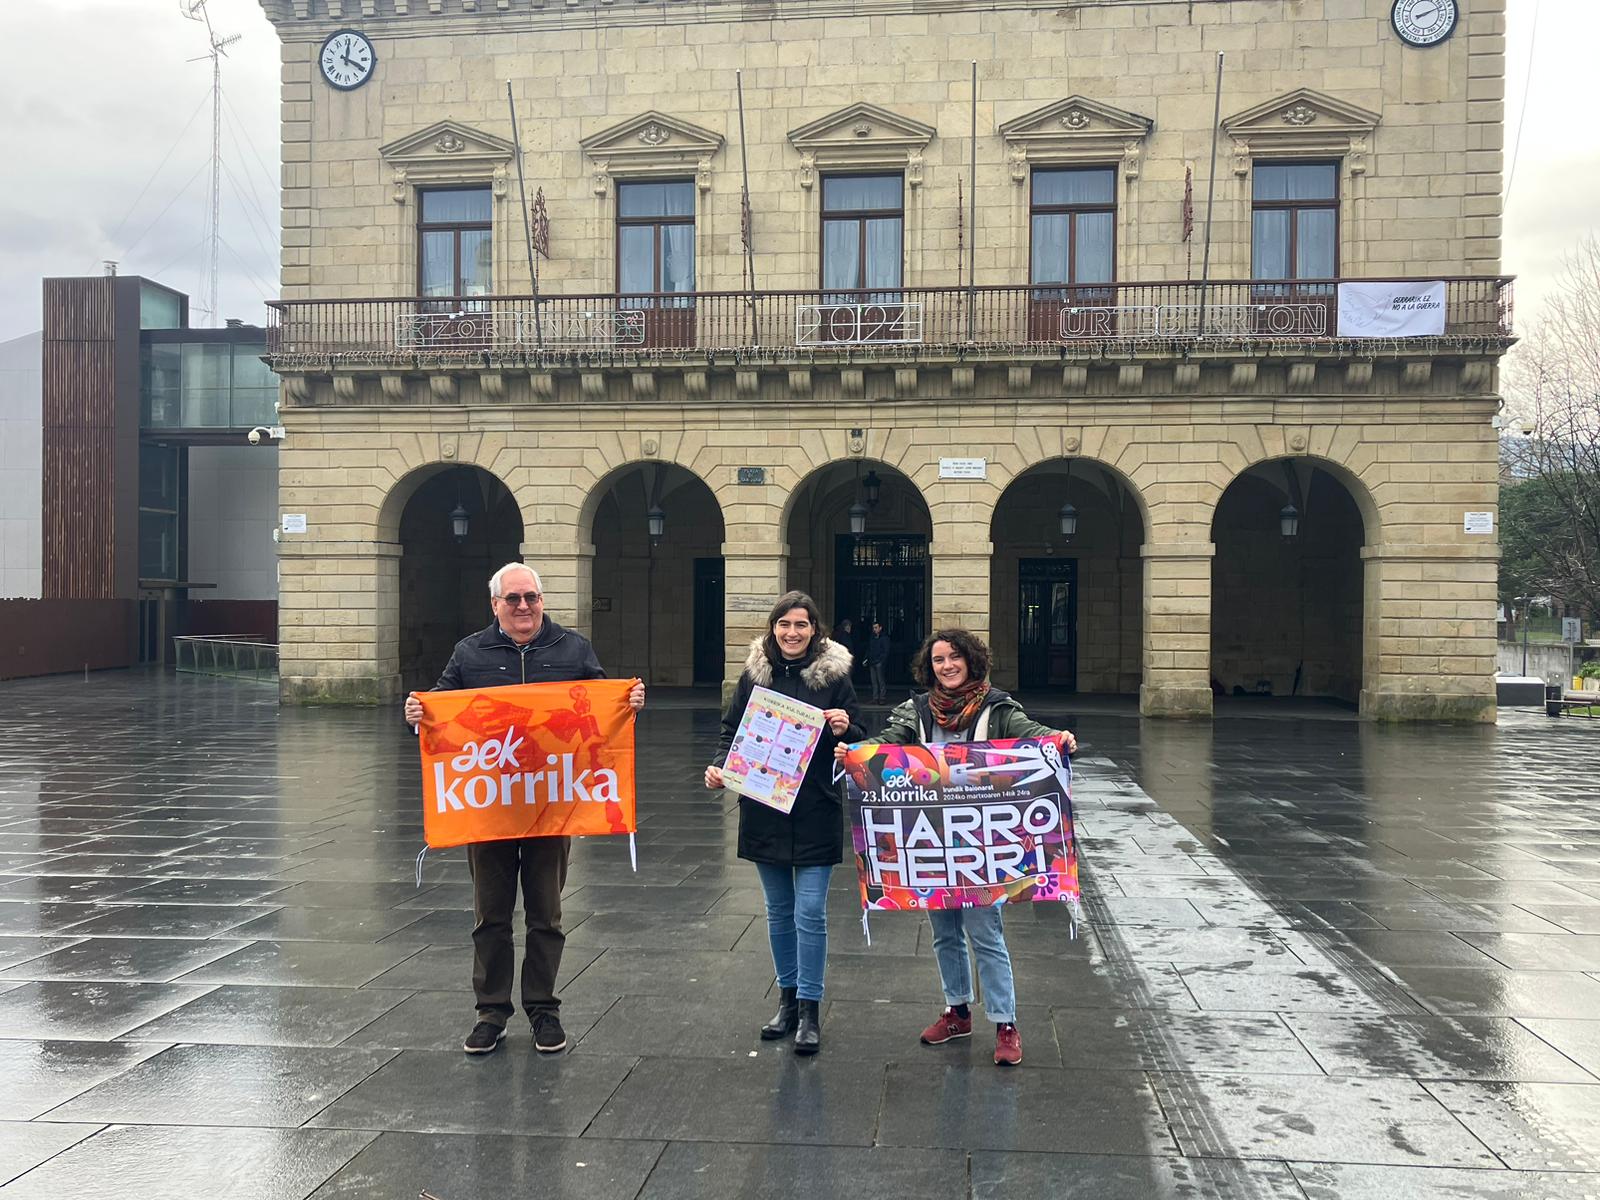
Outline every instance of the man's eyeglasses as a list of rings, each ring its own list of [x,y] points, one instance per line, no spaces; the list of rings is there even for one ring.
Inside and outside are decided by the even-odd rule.
[[[514,610],[520,607],[525,600],[530,609],[542,598],[540,593],[534,592],[526,593],[509,593],[499,597],[502,601]]]

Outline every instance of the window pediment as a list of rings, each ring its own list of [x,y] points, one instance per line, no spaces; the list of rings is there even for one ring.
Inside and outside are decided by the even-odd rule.
[[[1308,88],[1300,88],[1223,119],[1223,129],[1234,142],[1234,172],[1242,176],[1248,172],[1249,160],[1254,157],[1296,157],[1310,155],[1336,156],[1344,160],[1351,175],[1364,173],[1371,138],[1382,117],[1376,113]]]
[[[1012,179],[1019,183],[1026,179],[1028,163],[1053,164],[1121,161],[1124,178],[1133,179],[1138,177],[1143,142],[1153,127],[1153,119],[1075,94],[1001,124],[998,130],[1007,145]]]
[[[592,134],[580,141],[580,147],[595,165],[595,191],[604,194],[612,175],[653,175],[693,173],[700,191],[710,190],[710,161],[724,145],[723,135],[684,120],[651,110]]]
[[[378,150],[386,164],[399,174],[401,180],[424,182],[501,178],[515,151],[512,142],[447,118],[383,146]]]
[[[916,187],[922,182],[923,152],[936,134],[935,127],[869,103],[859,102],[789,131],[788,140],[802,154],[800,185],[810,188],[816,169],[851,168],[880,168],[905,172],[907,186]]]

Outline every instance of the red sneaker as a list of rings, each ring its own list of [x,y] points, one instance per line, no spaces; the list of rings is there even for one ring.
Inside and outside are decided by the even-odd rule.
[[[1019,1065],[1022,1060],[1020,1037],[1015,1024],[1003,1024],[997,1026],[994,1060],[997,1065]]]
[[[920,1036],[921,1043],[928,1045],[939,1045],[956,1038],[970,1037],[972,1032],[972,1017],[962,1018],[948,1007]]]

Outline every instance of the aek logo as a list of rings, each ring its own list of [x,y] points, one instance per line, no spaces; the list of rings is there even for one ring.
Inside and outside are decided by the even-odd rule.
[[[519,753],[525,740],[511,727],[503,737],[467,743],[449,763],[449,775],[443,762],[434,762],[436,806],[439,813],[519,804],[615,803],[618,799],[618,777],[612,768],[575,769],[574,754],[546,755],[543,770],[520,771]]]

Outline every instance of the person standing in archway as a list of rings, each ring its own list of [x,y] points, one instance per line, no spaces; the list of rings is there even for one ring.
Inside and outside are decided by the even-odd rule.
[[[1054,730],[1030,719],[1015,698],[989,684],[990,653],[985,641],[963,627],[937,629],[925,640],[912,660],[913,677],[928,690],[896,706],[885,729],[863,741],[900,745],[982,741],[1021,738],[1060,738],[1069,754],[1077,749],[1072,733]],[[919,1037],[924,1045],[936,1045],[971,1036],[974,993],[968,946],[976,958],[987,1017],[996,1025],[994,1063],[1003,1066],[1019,1065],[1022,1059],[1013,970],[1003,931],[1002,906],[928,910],[946,1009]],[[845,750],[842,744],[835,749],[835,760],[843,761]]]
[[[564,945],[560,898],[569,871],[569,837],[531,837],[469,844],[466,849],[474,896],[473,978],[478,1018],[462,1045],[467,1054],[480,1055],[496,1051],[514,1011],[511,995],[516,950],[511,925],[520,883],[525,911],[526,937],[521,976],[521,1001],[531,1025],[537,1051],[556,1053],[567,1047],[554,988]],[[507,563],[488,580],[494,621],[484,630],[459,641],[432,691],[442,691],[603,678],[604,672],[588,639],[545,616],[542,584],[536,571],[522,563]],[[413,692],[404,702],[405,719],[414,729],[423,719],[422,703]],[[641,682],[630,691],[629,704],[637,713],[645,704],[645,688]]]
[[[706,788],[723,788],[722,768],[754,688],[763,687],[822,709],[825,727],[799,788],[795,804],[788,814],[743,796],[739,802],[738,856],[756,864],[764,893],[771,951],[780,992],[780,1010],[760,1031],[762,1040],[776,1040],[794,1033],[794,1053],[811,1056],[820,1049],[820,1012],[826,960],[826,896],[832,869],[843,859],[843,808],[841,795],[832,782],[832,744],[862,737],[855,692],[850,680],[851,656],[846,648],[821,632],[819,608],[807,594],[793,590],[778,599],[769,616],[766,633],[754,641],[722,722],[719,753],[703,775]]]
[[[872,694],[871,702],[877,704],[887,703],[888,691],[886,679],[886,669],[891,651],[891,642],[882,623],[875,620],[871,626],[871,634],[866,655]]]

